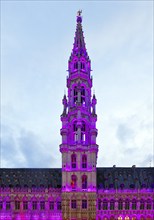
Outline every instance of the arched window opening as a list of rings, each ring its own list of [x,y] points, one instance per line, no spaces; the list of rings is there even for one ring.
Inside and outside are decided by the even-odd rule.
[[[86,155],[82,155],[82,168],[87,168],[87,156]]]
[[[116,201],[112,200],[110,202],[110,210],[114,210],[115,208],[115,202]]]
[[[85,122],[82,122],[81,133],[81,140],[84,144],[86,140],[86,127]]]
[[[129,210],[130,206],[130,204],[129,200],[126,200],[125,203],[125,210]]]
[[[136,210],[137,206],[137,203],[135,199],[133,199],[132,202],[132,210]]]
[[[98,210],[101,210],[101,200],[99,198],[98,203]]]
[[[28,201],[23,201],[23,210],[28,210]]]
[[[77,204],[76,206],[76,200],[74,199],[72,200],[71,201],[71,207],[72,209],[76,209]]]
[[[144,216],[141,216],[140,220],[145,220]]]
[[[125,220],[129,220],[131,219],[127,216],[126,215]]]
[[[76,104],[77,103],[78,95],[77,87],[75,85],[73,93],[74,97],[74,104]]]
[[[105,200],[103,202],[103,210],[108,210],[108,202],[109,201]]]
[[[76,175],[72,175],[71,178],[71,185],[72,189],[76,189],[77,179]]]
[[[33,210],[37,210],[37,201],[32,201],[32,208]]]
[[[151,202],[148,198],[147,203],[147,210],[150,210],[151,208]]]
[[[140,209],[143,210],[144,208],[144,200],[141,200],[140,203]]]
[[[71,156],[71,164],[72,168],[76,168],[76,156],[77,155],[73,154]]]
[[[82,200],[82,209],[87,209],[87,200],[83,199],[85,200]]]
[[[73,124],[73,141],[76,143],[78,140],[77,125],[77,122],[75,121]]]
[[[81,69],[85,69],[85,63],[81,62]]]
[[[40,210],[45,210],[45,201],[40,201]]]
[[[81,101],[82,105],[85,105],[85,89],[83,85],[81,88]]]
[[[10,201],[6,201],[6,210],[10,210],[11,209],[11,205]]]
[[[3,203],[4,202],[0,201],[0,210],[4,209],[3,208]]]
[[[15,210],[20,210],[20,201],[15,201]]]
[[[49,204],[49,208],[50,210],[54,210],[54,201],[50,201]]]
[[[121,210],[123,209],[123,201],[120,199],[118,202],[118,209]]]
[[[75,62],[74,65],[74,70],[77,70],[78,68],[78,62]]]
[[[82,177],[82,189],[87,189],[87,177],[88,176],[84,175]]]
[[[61,201],[58,201],[57,204],[57,210],[61,210]]]

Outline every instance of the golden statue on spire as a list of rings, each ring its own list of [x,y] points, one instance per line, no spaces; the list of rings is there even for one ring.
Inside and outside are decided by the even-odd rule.
[[[77,16],[81,16],[82,10],[80,10],[77,12]]]

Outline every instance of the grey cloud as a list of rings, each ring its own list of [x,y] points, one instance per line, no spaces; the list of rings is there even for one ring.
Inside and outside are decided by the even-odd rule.
[[[134,131],[130,128],[129,128],[127,124],[119,124],[119,126],[118,126],[116,134],[118,139],[119,139],[120,142],[127,142],[128,141],[134,137]]]
[[[42,142],[39,137],[32,132],[22,129],[18,132],[18,136],[9,126],[4,125],[0,128],[2,128],[1,147],[1,166],[3,167],[5,166],[14,168],[21,167],[28,167],[26,168],[35,167],[35,168],[52,167],[56,162],[56,158],[52,155],[53,151],[50,151],[51,147],[50,148],[49,144]]]
[[[153,159],[154,156],[151,154],[149,154],[145,156],[145,159],[140,162],[140,166],[144,166],[142,167],[147,166],[152,166],[153,161],[154,163],[154,157]]]

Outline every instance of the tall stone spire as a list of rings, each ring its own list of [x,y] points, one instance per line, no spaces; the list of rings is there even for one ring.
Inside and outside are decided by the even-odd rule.
[[[86,47],[83,34],[82,25],[82,17],[81,15],[82,11],[78,11],[77,16],[76,22],[77,21],[75,36],[74,41],[73,48],[72,52],[71,57],[74,56],[80,57],[83,56],[87,58],[88,58],[86,50]]]
[[[95,215],[96,207],[94,206],[96,195],[96,169],[98,146],[96,143],[97,132],[96,123],[97,119],[96,110],[96,105],[97,101],[95,95],[91,97],[92,80],[91,73],[91,65],[90,60],[87,53],[83,33],[82,26],[82,22],[81,11],[79,11],[77,15],[77,24],[74,41],[72,52],[70,58],[68,62],[68,69],[67,86],[68,94],[64,96],[62,101],[63,105],[63,112],[61,116],[62,126],[61,130],[62,142],[60,146],[60,151],[62,154],[62,187],[63,207],[68,206],[63,212],[63,220],[70,214],[65,212],[70,212],[69,206],[67,201],[71,201],[72,195],[75,199],[78,193],[85,192],[85,198],[83,201],[82,195],[75,201],[80,203],[76,205],[81,208],[81,204],[84,200],[86,207],[87,203],[91,211],[88,211],[88,215],[86,219],[90,219],[92,215],[95,220]],[[73,216],[76,215],[72,209]],[[81,210],[78,212],[81,213]]]

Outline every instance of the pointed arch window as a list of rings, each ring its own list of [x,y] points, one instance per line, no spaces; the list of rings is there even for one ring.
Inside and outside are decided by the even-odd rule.
[[[4,209],[3,208],[3,203],[4,202],[0,201],[0,210]]]
[[[151,202],[149,198],[147,201],[147,210],[150,210],[151,208]]]
[[[75,121],[73,124],[73,141],[76,143],[78,140],[77,125],[77,122]]]
[[[81,88],[81,101],[82,105],[85,105],[85,89],[83,85]]]
[[[101,210],[101,200],[99,198],[98,203],[98,210]]]
[[[110,210],[114,210],[115,208],[115,202],[116,201],[112,200],[110,202]]]
[[[121,210],[123,209],[123,203],[122,199],[119,199],[118,204],[118,209]]]
[[[32,201],[32,208],[33,210],[37,210],[37,201],[33,200],[35,201]]]
[[[88,176],[84,175],[82,177],[82,189],[87,189],[87,177]]]
[[[103,210],[107,210],[108,208],[108,202],[109,201],[105,200],[103,202]]]
[[[82,122],[81,133],[81,140],[84,144],[86,140],[86,125],[84,121]]]
[[[137,206],[137,202],[134,198],[132,201],[132,210],[136,210]]]
[[[78,68],[78,64],[77,60],[74,64],[74,70],[77,70]]]
[[[71,201],[71,207],[72,209],[76,209],[77,205],[76,204],[76,200],[74,199],[72,200]]]
[[[76,189],[77,182],[77,178],[76,175],[72,175],[71,178],[71,185],[72,189]]]
[[[71,164],[72,168],[76,168],[76,154],[72,154],[71,157]]]
[[[10,201],[6,201],[6,210],[10,210],[11,209],[11,205]]]
[[[140,202],[140,209],[143,210],[144,208],[144,202],[143,198]]]
[[[87,155],[82,155],[82,168],[87,168]]]
[[[81,62],[81,69],[85,69],[85,63]]]
[[[128,199],[125,201],[125,210],[129,210],[130,206],[130,203]]]
[[[20,208],[20,201],[15,201],[15,210],[19,210]]]
[[[82,209],[87,209],[87,200],[85,199],[83,200],[82,201]]]
[[[23,201],[23,210],[28,210],[28,201]]]

